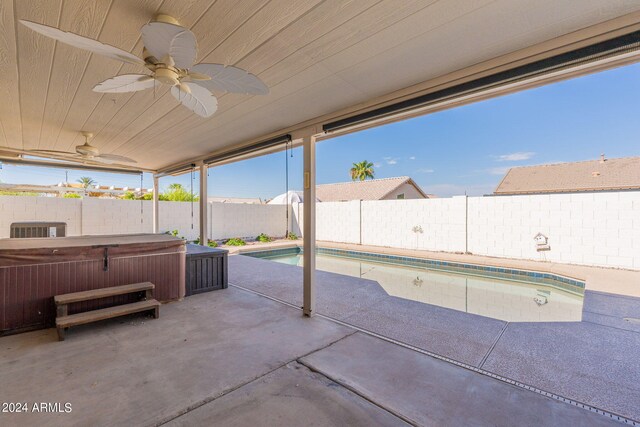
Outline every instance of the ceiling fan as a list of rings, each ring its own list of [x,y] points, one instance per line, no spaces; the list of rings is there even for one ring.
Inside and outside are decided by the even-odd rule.
[[[130,158],[123,156],[111,154],[106,154],[100,153],[99,149],[91,145],[89,141],[93,136],[93,134],[89,132],[80,132],[85,138],[85,143],[75,147],[75,152],[60,151],[54,150],[27,150],[26,153],[36,156],[41,155],[53,155],[74,160],[86,160],[109,164],[122,162],[127,163],[137,163],[136,161]]]
[[[217,110],[217,99],[211,92],[212,90],[247,94],[264,95],[269,92],[268,87],[256,76],[240,68],[220,64],[206,63],[194,64],[197,54],[197,42],[194,34],[170,16],[160,14],[140,29],[144,46],[142,59],[130,53],[110,45],[72,33],[30,21],[20,20],[23,25],[43,35],[69,45],[127,63],[144,66],[150,70],[152,74],[126,74],[113,77],[96,85],[93,90],[97,92],[119,93],[132,92],[153,88],[157,82],[171,86],[171,94],[183,105],[201,117],[210,117]]]

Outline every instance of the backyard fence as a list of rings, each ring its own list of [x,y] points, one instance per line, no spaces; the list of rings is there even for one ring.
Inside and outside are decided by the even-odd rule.
[[[81,199],[71,199],[44,197],[12,196],[0,196],[0,238],[9,237],[11,223],[30,221],[65,222],[67,226],[66,236],[147,233],[152,233],[152,202],[116,199],[85,198]],[[264,233],[276,236],[284,236],[286,231],[286,205],[276,205],[234,204],[215,202],[209,202],[209,239],[222,239],[234,237],[249,237]],[[160,232],[177,231],[178,235],[190,240],[196,239],[199,235],[199,214],[198,203],[160,201],[159,212]]]
[[[462,196],[438,199],[340,202],[317,204],[316,235],[317,240],[410,249],[452,252],[468,252],[479,255],[625,268],[640,269],[640,191],[569,194],[501,196],[491,197],[470,197]],[[303,205],[294,204],[292,208],[296,229],[302,231]],[[548,239],[549,250],[538,251],[538,246],[534,238],[539,232]]]
[[[457,197],[437,199],[333,202],[317,204],[317,240],[411,249],[453,252],[468,252],[481,255],[614,267],[640,269],[640,191],[568,194],[479,197]],[[68,236],[87,234],[126,234],[152,231],[152,202],[146,201],[95,199],[67,199],[40,197],[0,196],[0,237],[9,237],[11,223],[29,221],[66,222]],[[234,237],[254,237],[261,233],[283,237],[288,229],[301,236],[304,205],[295,203],[290,207],[289,224],[287,228],[285,205],[264,205],[209,202],[209,221],[210,239],[222,239]],[[191,240],[198,237],[199,212],[196,205],[186,202],[160,202],[160,231],[177,230],[179,235]],[[549,250],[539,251],[534,237],[540,233],[548,239]]]

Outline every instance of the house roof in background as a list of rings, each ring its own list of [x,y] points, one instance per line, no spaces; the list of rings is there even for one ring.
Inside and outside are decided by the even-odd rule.
[[[337,183],[318,185],[316,188],[316,196],[320,201],[325,202],[355,200],[378,200],[382,199],[402,185],[406,183],[414,186],[420,194],[426,198],[429,198],[410,177],[405,176],[399,177]]]
[[[206,199],[210,202],[227,203],[236,203],[257,204],[264,204],[263,200],[259,198],[250,198],[228,197],[209,197]]]
[[[534,166],[514,167],[509,170],[494,192],[497,195],[545,193],[554,193],[588,191],[623,190],[640,189],[640,157],[620,158]]]

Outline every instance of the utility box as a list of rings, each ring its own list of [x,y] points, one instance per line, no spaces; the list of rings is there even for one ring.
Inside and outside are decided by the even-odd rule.
[[[60,237],[66,237],[66,223],[62,222],[41,222],[22,222],[12,223],[10,226],[10,238],[37,238]]]
[[[223,249],[213,248],[192,244],[186,244],[186,281],[185,296],[188,296],[220,289],[224,289],[228,287],[228,251]]]

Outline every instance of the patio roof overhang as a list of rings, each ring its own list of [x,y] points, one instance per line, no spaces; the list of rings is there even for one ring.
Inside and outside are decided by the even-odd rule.
[[[152,1],[90,2],[75,0],[40,2],[33,1],[4,3],[3,27],[7,61],[0,64],[4,100],[0,105],[0,145],[16,152],[31,149],[68,150],[83,142],[79,130],[95,132],[93,144],[104,152],[134,157],[136,170],[163,171],[185,165],[200,165],[206,159],[282,135],[291,134],[295,144],[301,144],[303,135],[327,136],[324,125],[608,39],[640,30],[640,6],[637,2],[600,0],[581,1],[579,5],[541,0],[525,6],[507,0],[489,1],[390,1],[345,3],[337,0],[253,1],[201,0],[189,3]],[[219,111],[208,119],[199,118],[177,104],[165,88],[131,94],[97,94],[90,89],[97,83],[114,75],[143,71],[132,65],[125,65],[46,39],[17,23],[17,19],[33,20],[97,39],[140,55],[142,50],[139,28],[159,12],[171,15],[195,33],[199,46],[199,61],[235,64],[260,76],[270,88],[271,94],[261,97],[219,93]],[[637,60],[635,54],[613,60],[485,92],[420,109],[409,109],[401,114],[378,117],[335,131],[346,132],[440,109]],[[283,149],[280,145],[225,159],[229,161]]]

